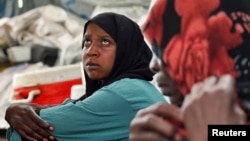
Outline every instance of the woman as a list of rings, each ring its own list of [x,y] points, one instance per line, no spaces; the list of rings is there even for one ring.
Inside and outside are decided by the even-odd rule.
[[[54,129],[49,139],[56,139],[60,141],[73,141],[91,140],[95,141],[102,140],[128,140],[129,132],[129,125],[132,119],[139,110],[160,101],[165,102],[163,95],[148,81],[152,80],[153,74],[148,67],[152,55],[151,51],[145,42],[139,27],[135,22],[122,15],[111,13],[104,13],[96,16],[89,20],[85,25],[84,30],[82,55],[83,53],[83,61],[86,83],[86,94],[77,101],[68,100],[61,105],[40,110],[39,114],[43,121],[36,117],[33,121],[29,120],[19,126],[13,122],[23,120],[21,116],[26,116],[19,113],[14,113],[15,109],[23,110],[28,110],[29,106],[25,108],[21,108],[17,106],[11,107],[6,111],[6,119],[15,130],[8,135],[9,141],[14,140],[20,140],[18,133],[26,140],[39,139],[37,140],[48,139],[50,134],[40,132],[48,129],[50,125]],[[29,118],[33,118],[34,114],[30,114]],[[29,126],[24,127],[27,123]],[[34,125],[37,127],[32,127]]]
[[[148,140],[152,141],[167,140],[180,140],[182,136],[192,141],[203,141],[207,140],[207,124],[246,124],[246,114],[249,122],[250,112],[250,75],[249,71],[250,65],[250,44],[249,40],[250,34],[249,26],[250,18],[250,0],[156,0],[148,15],[147,19],[143,27],[144,35],[152,46],[153,50],[156,55],[154,60],[152,60],[151,67],[156,73],[156,80],[163,94],[169,96],[172,105],[162,104],[156,104],[140,111],[131,123],[131,128],[130,141]],[[183,130],[183,123],[186,130]]]

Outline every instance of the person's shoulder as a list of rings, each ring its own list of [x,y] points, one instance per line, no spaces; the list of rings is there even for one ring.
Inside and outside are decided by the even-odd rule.
[[[111,84],[110,85],[111,88],[124,87],[131,88],[135,87],[135,88],[148,86],[152,85],[150,82],[142,79],[130,78],[124,78],[119,80],[115,82],[114,82]]]
[[[105,88],[103,89],[107,89],[116,93],[120,95],[127,94],[125,95],[130,95],[130,94],[134,96],[137,95],[152,95],[150,94],[158,95],[162,95],[153,84],[149,81],[144,80],[142,79],[138,79],[124,78],[122,79],[112,83]]]
[[[113,96],[115,95],[122,98],[122,99],[126,99],[126,101],[128,101],[132,103],[135,103],[139,101],[143,103],[151,104],[155,102],[163,101],[165,102],[166,101],[165,99],[158,89],[149,81],[144,80],[140,79],[123,78],[123,79],[117,81],[107,86],[103,87],[101,91],[108,93]]]

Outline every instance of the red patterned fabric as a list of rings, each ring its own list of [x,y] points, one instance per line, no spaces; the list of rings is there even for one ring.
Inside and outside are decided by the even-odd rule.
[[[225,12],[221,11],[211,16],[210,15],[219,5],[220,0],[187,0],[183,2],[182,0],[175,0],[175,9],[177,13],[181,18],[180,28],[180,32],[173,35],[168,43],[165,47],[162,59],[167,66],[166,69],[178,85],[183,95],[186,95],[190,90],[193,84],[206,78],[212,75],[220,76],[226,73],[230,74],[236,78],[237,74],[234,61],[228,54],[227,51],[241,44],[242,42],[241,32],[243,32],[243,28],[239,25],[233,26],[232,22]],[[160,45],[163,39],[163,31],[164,26],[168,27],[168,25],[163,25],[163,18],[155,18],[158,16],[163,17],[167,3],[167,0],[157,1],[155,6],[159,8],[152,9],[151,14],[149,17],[150,25],[156,28],[148,28],[144,32],[149,41],[155,40],[157,45]],[[236,31],[231,32],[232,27]],[[205,7],[201,5],[207,5]]]

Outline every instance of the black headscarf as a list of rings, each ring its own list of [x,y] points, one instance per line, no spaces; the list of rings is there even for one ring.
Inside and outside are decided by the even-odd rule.
[[[85,24],[83,33],[85,33],[88,25],[91,22],[95,23],[99,26],[105,31],[113,38],[117,45],[115,62],[113,67],[109,75],[106,79],[102,85],[98,80],[91,80],[86,73],[84,73],[85,77],[86,87],[86,94],[79,99],[81,100],[93,94],[97,90],[102,87],[123,78],[135,78],[150,81],[153,79],[153,73],[149,68],[149,64],[152,57],[152,53],[145,41],[140,28],[137,23],[136,23],[130,19],[123,15],[118,14],[109,12],[103,13],[96,16],[91,19]]]

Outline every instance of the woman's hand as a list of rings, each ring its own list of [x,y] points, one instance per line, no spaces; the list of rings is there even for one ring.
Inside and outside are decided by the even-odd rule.
[[[169,141],[167,140],[176,141],[181,139],[181,138],[175,127],[171,123],[166,120],[166,118],[170,118],[181,122],[179,108],[176,106],[168,104],[162,103],[158,103],[139,111],[134,119],[132,120],[130,130],[130,141]]]
[[[46,108],[49,106],[42,106],[34,104],[24,103],[16,103],[9,106],[6,111],[5,120],[9,123],[11,127],[15,130],[21,135],[23,139],[30,141],[41,140],[53,140],[54,138],[50,131],[53,131],[53,127],[49,124],[40,118],[38,114],[35,112],[40,111],[40,109]]]
[[[186,96],[181,110],[182,111],[185,124],[188,134],[189,139],[192,141],[207,141],[207,136],[208,124],[244,124],[246,121],[246,116],[243,111],[239,106],[237,102],[237,96],[235,88],[235,82],[233,78],[229,75],[225,75],[219,78],[213,77],[208,78],[203,82],[198,83],[193,86],[190,94]]]

